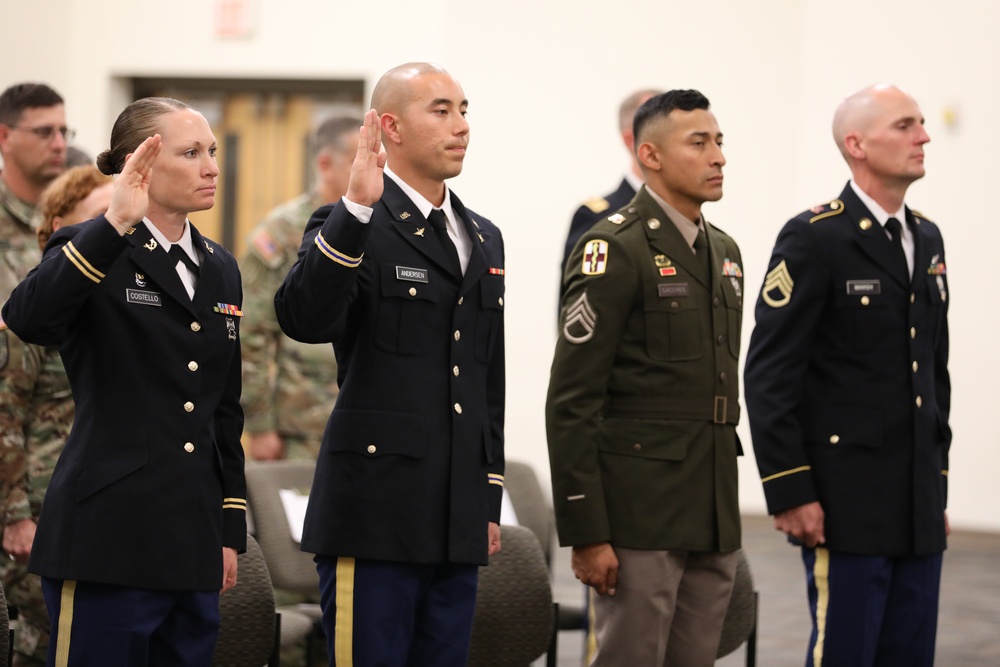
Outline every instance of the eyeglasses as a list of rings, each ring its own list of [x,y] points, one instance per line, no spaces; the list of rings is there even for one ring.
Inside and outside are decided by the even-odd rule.
[[[59,127],[53,126],[40,126],[31,128],[21,127],[13,127],[12,130],[16,130],[30,132],[41,140],[45,142],[51,141],[57,132],[68,142],[72,140],[76,135],[76,131],[63,126]]]

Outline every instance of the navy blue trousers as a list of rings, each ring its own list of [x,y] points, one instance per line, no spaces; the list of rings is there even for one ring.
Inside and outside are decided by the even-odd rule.
[[[330,667],[463,667],[467,664],[478,581],[478,567],[473,565],[445,564],[414,564],[316,556],[323,613],[322,624],[327,638]]]
[[[880,557],[860,556],[833,552],[823,547],[803,548],[802,553],[806,574],[808,598],[813,624],[805,666],[813,667],[932,667],[934,660],[942,555],[903,557]]]
[[[207,667],[211,664],[219,627],[219,591],[154,591],[80,581],[62,581],[42,577],[42,590],[51,621],[51,627],[47,665],[54,667]]]

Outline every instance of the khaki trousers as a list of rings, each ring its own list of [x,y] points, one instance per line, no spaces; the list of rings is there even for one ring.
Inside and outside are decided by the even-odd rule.
[[[704,552],[629,550],[615,547],[620,565],[616,596],[601,596],[590,590],[596,638],[596,649],[590,667],[712,667],[715,662],[723,624],[734,584],[737,561],[736,551],[724,554]]]

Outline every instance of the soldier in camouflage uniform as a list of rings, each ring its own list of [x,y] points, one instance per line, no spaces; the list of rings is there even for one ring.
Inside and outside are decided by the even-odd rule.
[[[73,420],[73,404],[58,354],[46,355],[44,349],[23,345],[0,321],[0,520],[3,530],[0,572],[8,604],[18,610],[14,664],[19,665],[44,665],[47,649],[49,624],[38,577],[27,574],[26,567],[41,502],[57,457]],[[26,83],[10,87],[0,95],[0,151],[5,165],[0,177],[0,302],[5,301],[14,287],[41,258],[36,235],[36,205],[45,187],[64,170],[68,137],[62,97],[46,85]]]
[[[318,182],[313,190],[277,207],[252,232],[246,252],[240,262],[244,283],[244,317],[241,324],[243,367],[243,402],[251,457],[256,460],[293,459],[317,459],[322,434],[338,393],[336,360],[331,346],[299,343],[282,334],[276,318],[273,303],[275,293],[296,260],[303,233],[310,216],[321,205],[337,201],[346,190],[361,120],[353,117],[335,117],[322,122],[312,142]]]

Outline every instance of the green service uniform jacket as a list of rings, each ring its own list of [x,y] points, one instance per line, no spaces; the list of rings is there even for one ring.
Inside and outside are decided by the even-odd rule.
[[[564,279],[560,328],[547,397],[546,420],[556,518],[561,545],[583,545],[604,542],[631,549],[729,552],[741,547],[737,484],[738,364],[743,297],[740,249],[728,235],[706,223],[709,258],[708,276],[683,236],[644,188],[625,208],[598,223],[582,237],[571,255]]]

